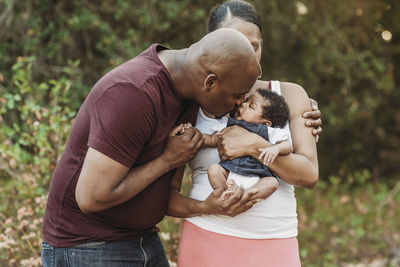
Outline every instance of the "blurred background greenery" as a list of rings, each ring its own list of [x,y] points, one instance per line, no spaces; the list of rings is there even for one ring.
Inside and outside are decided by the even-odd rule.
[[[358,263],[386,266],[400,266],[400,182],[400,114],[399,110],[400,92],[400,2],[395,0],[301,0],[254,0],[254,4],[263,19],[263,79],[295,82],[303,86],[311,97],[317,100],[323,115],[324,131],[318,144],[320,168],[320,181],[314,190],[297,189],[300,251],[304,266],[354,266]],[[0,0],[0,256],[0,265],[21,266],[40,266],[41,219],[44,210],[51,174],[62,151],[74,117],[82,102],[95,82],[109,70],[138,54],[152,43],[162,43],[176,49],[184,48],[205,35],[208,11],[220,1],[198,0],[148,1],[126,0],[55,0],[51,1],[37,0],[24,1]],[[161,235],[171,262],[176,261],[180,224],[181,220],[167,217],[161,224]],[[184,187],[186,192],[190,186],[190,172],[186,174]]]

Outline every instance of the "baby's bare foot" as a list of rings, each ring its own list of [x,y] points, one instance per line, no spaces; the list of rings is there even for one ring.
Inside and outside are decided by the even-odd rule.
[[[226,182],[226,190],[222,192],[221,196],[218,198],[221,200],[225,200],[232,196],[237,189],[238,187],[234,181],[230,179]]]

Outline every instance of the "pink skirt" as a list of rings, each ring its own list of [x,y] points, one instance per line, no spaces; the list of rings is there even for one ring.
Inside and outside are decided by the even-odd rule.
[[[202,229],[185,220],[183,223],[178,253],[178,267],[240,267],[244,266],[249,267],[259,267],[263,266],[274,267],[296,267],[301,266],[297,238],[271,239],[246,239],[219,234]]]

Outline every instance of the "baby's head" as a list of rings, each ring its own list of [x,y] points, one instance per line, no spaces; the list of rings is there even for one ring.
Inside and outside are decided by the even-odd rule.
[[[269,90],[263,89],[260,88],[250,95],[242,104],[234,114],[234,117],[237,119],[244,120],[250,123],[265,124],[272,127],[277,127],[282,128],[285,124],[289,117],[289,109],[283,97]]]

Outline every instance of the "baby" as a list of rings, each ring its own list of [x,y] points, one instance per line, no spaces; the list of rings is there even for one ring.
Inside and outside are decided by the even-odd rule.
[[[242,185],[244,189],[253,188],[257,190],[257,198],[266,198],[276,190],[278,186],[278,182],[267,166],[273,162],[277,156],[291,153],[293,149],[289,139],[289,132],[283,128],[289,118],[289,109],[283,97],[265,89],[258,89],[247,98],[233,115],[234,118],[230,117],[228,119],[227,126],[238,125],[248,130],[261,136],[273,145],[266,148],[260,149],[259,159],[263,159],[263,164],[249,156],[234,159],[215,164],[210,165],[208,169],[208,175],[211,186],[215,189],[227,185],[226,189],[222,194],[220,198],[223,200],[227,199],[235,190],[238,185]],[[214,133],[210,135],[203,135],[204,139],[204,146],[213,147],[217,146],[218,142],[218,134]]]

